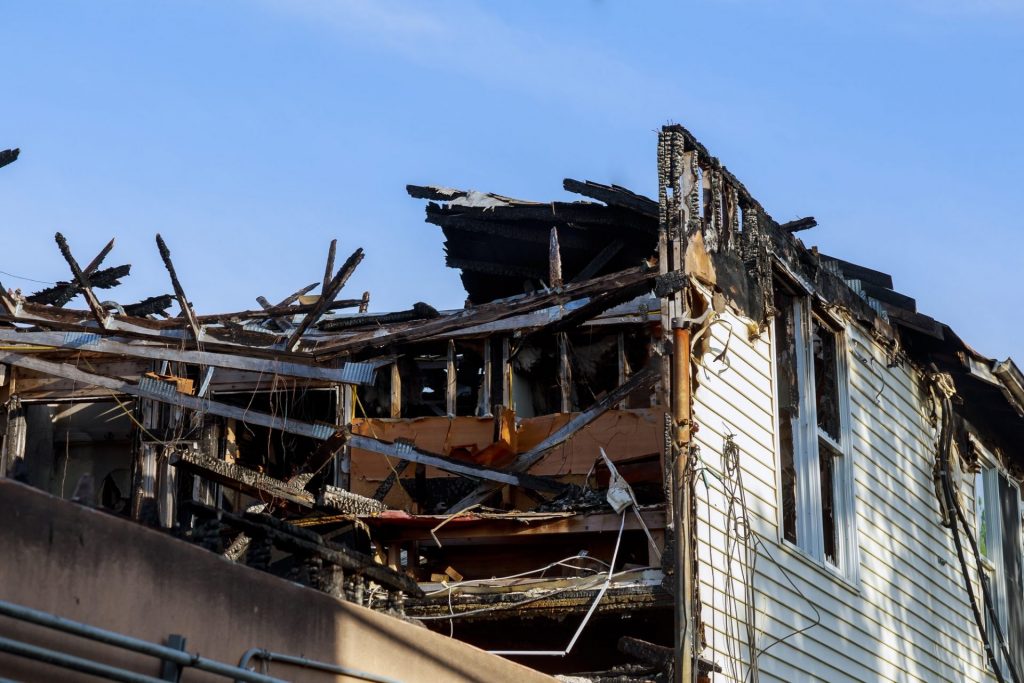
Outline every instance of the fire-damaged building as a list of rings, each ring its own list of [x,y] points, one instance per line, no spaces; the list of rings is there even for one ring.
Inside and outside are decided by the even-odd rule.
[[[439,311],[424,301],[390,314],[370,312],[370,292],[344,300],[342,290],[364,255],[358,248],[337,268],[332,242],[322,278],[275,303],[259,295],[254,310],[202,315],[193,308],[164,239],[156,237],[171,291],[132,304],[110,298],[131,267],[105,265],[114,241],[86,263],[56,234],[69,279],[31,294],[0,286],[3,559],[0,563],[0,671],[15,680],[373,680],[760,681],[1024,682],[1024,576],[1021,483],[1024,473],[1024,376],[1013,362],[988,359],[894,288],[892,276],[804,246],[798,234],[817,225],[813,217],[778,224],[735,176],[683,127],[671,124],[657,135],[658,193],[654,200],[614,185],[566,179],[563,188],[579,200],[534,202],[471,190],[409,185],[408,195],[426,203],[426,221],[444,232],[446,266],[460,270],[467,297],[464,309]]]

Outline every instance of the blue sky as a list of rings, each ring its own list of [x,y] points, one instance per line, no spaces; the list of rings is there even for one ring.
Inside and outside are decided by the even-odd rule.
[[[1024,361],[1022,189],[1024,185],[1024,0],[695,0],[688,2],[350,2],[339,0],[12,2],[0,3],[3,42],[0,147],[22,147],[22,159],[0,171],[0,270],[49,282],[69,275],[51,237],[61,229],[81,261],[88,261],[111,236],[119,241],[108,263],[131,262],[135,273],[112,295],[124,302],[170,290],[153,241],[159,231],[169,243],[186,290],[200,313],[250,308],[259,293],[275,301],[322,276],[326,247],[337,236],[341,258],[360,245],[368,255],[345,290],[352,297],[371,289],[374,310],[400,310],[419,300],[455,308],[465,299],[455,271],[444,269],[441,231],[423,222],[423,203],[406,197],[405,183],[436,183],[540,200],[563,199],[562,177],[619,183],[651,196],[656,192],[655,131],[667,121],[685,124],[739,177],[778,221],[814,214],[820,226],[802,236],[823,251],[894,274],[897,289],[918,299],[920,310],[948,323],[984,355]],[[38,287],[2,274],[4,286]]]

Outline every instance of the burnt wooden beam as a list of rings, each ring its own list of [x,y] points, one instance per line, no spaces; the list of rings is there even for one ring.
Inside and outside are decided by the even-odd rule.
[[[333,239],[330,243],[325,271],[322,283],[322,292],[326,292],[329,287],[334,271],[334,267],[337,245],[337,239]]]
[[[20,148],[13,148],[0,151],[0,167],[3,167],[17,160],[20,154]]]
[[[226,313],[197,315],[197,320],[202,324],[216,323],[226,321],[237,321],[295,315],[309,312],[318,307],[318,303],[281,306],[275,305],[268,309],[255,309]],[[354,308],[360,305],[361,300],[357,299],[334,300],[325,310],[335,310],[347,308]]]
[[[181,308],[182,314],[186,319],[196,341],[200,339],[202,332],[200,325],[181,285],[172,262],[170,252],[165,242],[159,234],[156,234],[156,241],[161,258],[170,277],[174,293]]]
[[[415,580],[404,574],[379,564],[370,556],[327,541],[318,534],[295,526],[266,514],[248,513],[239,515],[192,502],[188,505],[195,512],[203,516],[216,519],[250,536],[267,538],[277,547],[288,552],[314,555],[343,569],[363,576],[390,589],[405,592],[417,597],[423,596],[423,591]]]
[[[615,257],[625,246],[624,240],[613,240],[605,245],[572,280],[574,282],[584,281],[593,277]]]
[[[58,231],[55,235],[55,239],[61,252],[68,264],[82,294],[93,316],[101,327],[107,327],[110,315],[102,306],[92,290],[87,276],[81,269],[71,252],[65,237]]]
[[[573,417],[561,428],[557,430],[528,452],[519,455],[504,471],[521,473],[526,471],[549,454],[551,450],[564,442],[636,391],[653,386],[660,379],[661,363],[660,358],[654,356],[646,367],[635,374],[625,383],[606,395],[589,408]],[[454,505],[450,509],[460,510],[472,505],[483,503],[498,488],[489,481],[483,483],[467,496]]]
[[[224,368],[336,383],[373,385],[375,363],[347,363],[338,368],[248,357],[241,355],[189,350],[103,338],[95,334],[47,332],[27,332],[0,328],[0,341],[52,347],[59,349],[88,351],[97,353]]]
[[[77,282],[61,281],[51,287],[43,289],[28,296],[26,300],[34,303],[45,304],[61,307],[70,302],[82,290]],[[114,287],[120,284],[120,279],[129,275],[131,266],[127,264],[96,271],[87,269],[83,271],[91,286],[95,289],[105,289]]]
[[[293,351],[298,348],[302,336],[319,318],[329,307],[364,257],[362,248],[357,248],[341,267],[326,289],[322,292],[319,300],[312,310],[306,315],[289,337],[285,345],[287,350]]]
[[[317,328],[324,331],[337,331],[368,326],[375,327],[417,320],[428,320],[440,317],[440,313],[431,306],[423,302],[416,302],[410,310],[383,314],[363,315],[325,320],[317,324]]]
[[[145,317],[149,315],[160,314],[166,314],[166,310],[171,306],[174,300],[172,296],[166,294],[147,298],[133,304],[124,305],[123,308],[127,315],[135,317]]]
[[[354,448],[437,468],[444,471],[475,479],[502,484],[510,484],[535,490],[558,493],[563,492],[567,486],[550,479],[511,471],[501,470],[455,459],[421,450],[406,442],[389,443],[365,436],[352,434],[347,437],[349,445]]]
[[[653,281],[658,273],[644,266],[640,266],[579,283],[570,283],[559,291],[543,292],[526,295],[513,300],[498,301],[480,305],[413,326],[406,327],[389,334],[379,335],[375,332],[323,346],[316,354],[317,358],[327,358],[337,355],[357,353],[366,349],[416,341],[433,337],[474,325],[479,325],[553,306],[560,305],[607,290],[636,286]]]
[[[647,197],[632,192],[624,188],[614,185],[610,186],[588,181],[580,181],[568,178],[563,180],[563,188],[567,191],[600,201],[608,205],[626,208],[651,218],[657,218],[659,208],[657,202]]]
[[[378,501],[383,501],[394,485],[402,474],[407,468],[409,464],[409,460],[401,460],[394,466],[392,470],[387,476],[379,485],[373,494],[373,498]]]
[[[448,267],[468,271],[500,276],[541,280],[547,280],[548,271],[535,267],[459,258],[448,255],[445,260]]]
[[[311,510],[315,504],[315,497],[307,491],[283,481],[240,465],[193,450],[178,450],[171,455],[170,464],[179,468],[199,475],[206,479],[265,501],[267,497],[294,510]]]
[[[559,243],[558,227],[552,227],[550,232],[549,249],[549,267],[548,282],[550,287],[555,288],[561,287],[563,283],[561,251]]]
[[[810,229],[816,227],[818,224],[814,217],[806,217],[783,223],[779,226],[781,230],[792,233]]]
[[[15,353],[0,353],[0,362],[71,380],[85,384],[104,388],[116,393],[121,393],[177,406],[201,413],[208,413],[238,420],[319,440],[325,440],[335,433],[337,426],[324,424],[313,424],[257,412],[177,392],[171,384],[143,377],[138,384],[123,380],[85,372],[70,364],[46,361],[36,357]]]

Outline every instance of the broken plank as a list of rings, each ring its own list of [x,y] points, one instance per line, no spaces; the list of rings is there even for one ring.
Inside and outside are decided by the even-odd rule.
[[[175,451],[171,456],[170,464],[189,471],[234,490],[265,500],[268,495],[278,503],[283,503],[293,508],[310,509],[314,507],[315,500],[312,494],[278,479],[263,474],[254,470],[192,450]]]
[[[79,266],[72,254],[65,237],[58,231],[55,235],[55,239],[61,252],[68,264],[83,296],[93,316],[101,327],[106,327],[109,319],[109,314],[102,306],[92,290],[88,278]]]
[[[181,308],[182,313],[185,317],[196,341],[201,338],[202,332],[200,325],[181,285],[170,257],[170,251],[161,236],[157,233],[156,240],[161,258],[167,270],[171,280],[173,290]]]
[[[303,319],[289,337],[286,343],[286,349],[290,351],[296,350],[301,340],[301,336],[312,326],[327,309],[334,300],[363,258],[363,252],[362,248],[357,248],[341,267],[314,307]]]
[[[317,534],[299,528],[265,514],[246,513],[239,515],[192,502],[188,505],[193,511],[207,517],[215,517],[230,526],[250,536],[268,538],[278,547],[286,551],[312,554],[352,572],[359,574],[388,588],[405,592],[415,596],[423,596],[423,591],[413,578],[376,563],[372,557],[339,545],[329,543]]]

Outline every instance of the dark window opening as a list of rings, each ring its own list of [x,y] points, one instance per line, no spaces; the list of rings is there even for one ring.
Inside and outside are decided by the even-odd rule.
[[[817,414],[817,426],[837,443],[840,443],[840,433],[839,388],[837,378],[837,342],[835,333],[828,329],[818,320],[814,319],[812,325],[812,349],[814,361],[814,372]]]
[[[836,520],[836,486],[835,471],[836,459],[841,456],[823,439],[819,439],[819,457],[822,528],[824,557],[832,565],[839,566],[839,561]]]
[[[774,320],[776,368],[776,396],[778,408],[779,464],[781,479],[781,500],[784,538],[795,544],[797,540],[797,475],[794,454],[794,421],[799,417],[799,387],[796,358],[796,335],[793,297],[777,288],[775,294],[776,315]]]

